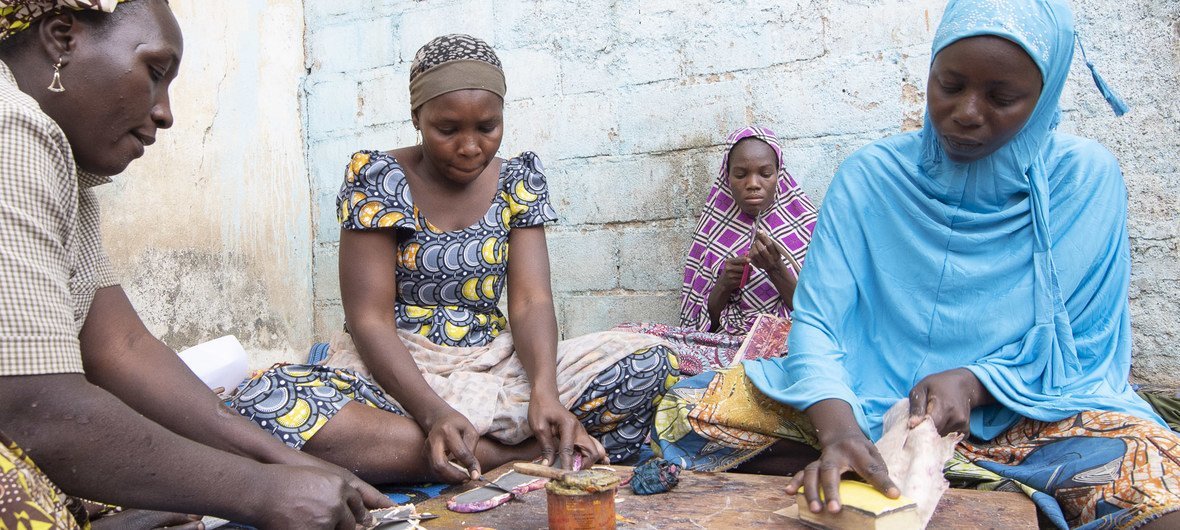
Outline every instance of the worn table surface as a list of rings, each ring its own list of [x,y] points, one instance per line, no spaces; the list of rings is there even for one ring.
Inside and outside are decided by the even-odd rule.
[[[773,513],[794,504],[794,497],[785,493],[786,478],[734,473],[698,473],[686,472],[681,474],[680,483],[671,493],[647,496],[634,496],[628,487],[620,488],[616,501],[619,530],[735,529],[754,528],[806,529],[810,528],[795,520]],[[1034,504],[1023,494],[951,489],[943,498],[930,524],[929,529],[976,530],[1032,530],[1038,528]],[[543,489],[526,494],[520,499],[483,513],[463,514],[448,511],[445,506],[447,498],[474,486],[466,485],[419,505],[418,510],[442,516],[422,523],[429,530],[460,530],[473,526],[509,530],[534,530],[547,528],[546,493]],[[506,466],[486,474],[495,478],[510,467]],[[629,468],[617,467],[621,471],[629,472]]]

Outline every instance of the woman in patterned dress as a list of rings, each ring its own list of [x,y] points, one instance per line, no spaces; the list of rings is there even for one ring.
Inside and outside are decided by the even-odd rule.
[[[729,135],[719,171],[707,196],[686,260],[681,295],[680,326],[652,323],[630,323],[617,326],[614,330],[647,333],[664,338],[676,348],[681,375],[692,375],[730,365],[759,314],[766,314],[788,320],[798,273],[790,263],[802,264],[817,216],[815,207],[786,170],[778,139],[770,129],[754,125],[738,129]],[[775,355],[785,354],[785,347]]]
[[[673,353],[659,338],[636,333],[602,332],[558,343],[543,224],[556,220],[539,158],[529,151],[505,161],[496,157],[503,133],[504,77],[499,59],[485,42],[467,35],[447,35],[427,43],[416,55],[410,74],[411,114],[422,143],[390,151],[359,151],[351,157],[337,202],[341,223],[340,272],[347,333],[336,338],[325,366],[284,366],[251,382],[235,400],[236,409],[289,444],[347,467],[373,482],[431,480],[460,481],[512,459],[541,457],[569,469],[579,454],[589,462],[629,459],[644,443],[657,400],[676,374]],[[506,288],[511,329],[498,306]]]

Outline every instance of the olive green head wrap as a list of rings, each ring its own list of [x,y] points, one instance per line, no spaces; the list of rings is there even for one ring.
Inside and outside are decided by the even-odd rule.
[[[410,94],[411,110],[416,110],[428,100],[452,91],[468,89],[480,89],[492,92],[503,98],[506,92],[506,84],[501,62],[491,47],[481,39],[463,34],[452,34],[435,38],[422,47],[416,54],[410,69]]]

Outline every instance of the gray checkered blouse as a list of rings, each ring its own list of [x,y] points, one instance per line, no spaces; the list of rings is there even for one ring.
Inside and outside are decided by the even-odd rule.
[[[109,179],[78,172],[66,135],[32,98],[20,91],[9,68],[0,61],[0,376],[50,374],[83,372],[79,333],[97,289],[118,284],[101,242],[97,204],[91,187],[111,181]]]

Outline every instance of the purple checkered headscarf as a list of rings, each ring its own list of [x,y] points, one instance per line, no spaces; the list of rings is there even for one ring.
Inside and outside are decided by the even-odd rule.
[[[766,231],[779,242],[802,264],[817,218],[817,210],[784,167],[782,152],[774,132],[760,126],[747,126],[729,135],[718,176],[708,194],[686,262],[682,289],[681,325],[704,331],[711,331],[707,300],[726,258],[747,253],[751,244],[755,219],[741,210],[733,197],[728,181],[728,157],[734,146],[743,139],[753,137],[764,141],[774,150],[779,161],[779,178],[774,204],[760,216],[759,231]],[[767,313],[784,318],[788,317],[786,306],[766,273],[753,265],[745,286],[736,291],[720,314],[720,332],[736,335],[747,334],[758,313]]]

